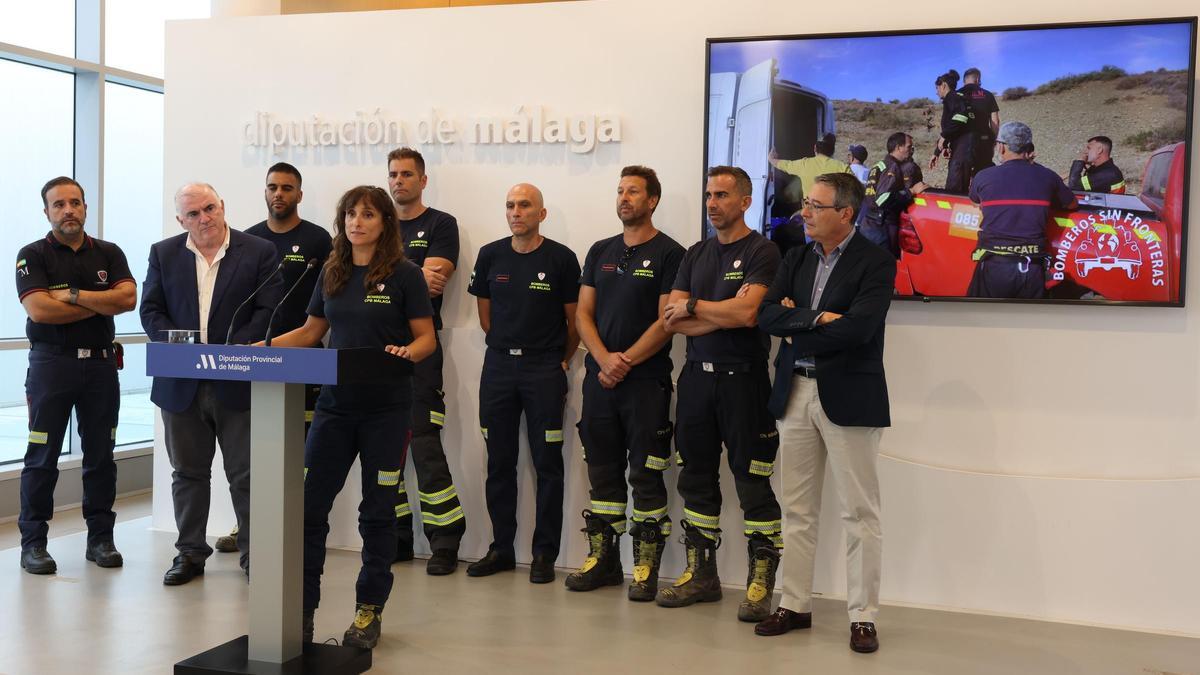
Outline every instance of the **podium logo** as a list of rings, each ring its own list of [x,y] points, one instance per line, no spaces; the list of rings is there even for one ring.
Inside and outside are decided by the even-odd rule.
[[[201,354],[199,362],[195,366],[196,369],[209,369],[216,370],[217,366],[215,356],[208,354]]]

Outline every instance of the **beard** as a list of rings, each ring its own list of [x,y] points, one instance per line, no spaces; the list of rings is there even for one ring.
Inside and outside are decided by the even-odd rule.
[[[269,215],[270,215],[277,220],[285,220],[293,216],[297,210],[297,204],[291,204],[279,209],[271,205],[268,206]]]

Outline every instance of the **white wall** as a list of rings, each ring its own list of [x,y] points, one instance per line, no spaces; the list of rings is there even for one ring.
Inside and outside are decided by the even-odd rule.
[[[426,202],[456,214],[462,227],[462,269],[470,269],[479,246],[506,234],[501,203],[507,186],[522,180],[542,186],[550,213],[542,232],[584,254],[592,241],[619,231],[612,200],[618,169],[633,162],[655,166],[664,182],[664,197],[655,222],[684,244],[695,241],[700,227],[705,37],[986,25],[1021,20],[1045,22],[1185,15],[1196,11],[1190,1],[1162,0],[1132,8],[1112,0],[1097,0],[1086,14],[1030,0],[1014,0],[997,16],[985,5],[938,3],[908,15],[885,3],[869,0],[855,12],[819,11],[803,3],[697,0],[609,0],[583,3],[227,19],[174,23],[168,26],[165,194],[187,179],[212,181],[224,196],[231,223],[243,228],[264,217],[261,189],[265,167],[281,158],[294,162],[305,175],[304,217],[328,225],[339,193],[357,183],[385,184],[384,150],[316,156],[259,154],[241,147],[241,128],[258,110],[293,119],[315,114],[346,118],[380,106],[387,116],[417,120],[435,106],[451,117],[507,114],[519,105],[540,104],[564,113],[612,112],[625,119],[625,142],[577,156],[560,147],[424,147],[431,177]],[[887,360],[895,427],[884,435],[881,469],[885,515],[884,600],[1200,635],[1200,584],[1193,579],[1200,546],[1192,518],[1200,511],[1200,456],[1197,452],[1200,316],[1197,274],[1191,274],[1188,309],[895,304],[889,322]],[[444,439],[470,524],[463,555],[481,556],[491,535],[483,502],[484,448],[477,427],[476,389],[484,344],[463,274],[451,283],[444,309],[449,415]],[[568,433],[566,531],[560,564],[576,564],[583,553],[577,514],[588,502],[577,439]],[[844,592],[839,526],[829,490],[817,588],[834,596]],[[720,557],[727,583],[744,578],[745,560],[736,504],[727,472],[726,543]],[[156,462],[155,525],[172,528],[167,461]],[[355,544],[353,494],[344,494],[335,512],[337,544]],[[532,476],[522,464],[522,521],[532,520]],[[214,534],[233,522],[226,499],[214,498]],[[579,417],[578,371],[567,411],[568,425]],[[167,201],[164,234],[178,233]],[[682,564],[675,550],[664,571],[674,575]],[[518,549],[528,551],[529,527],[521,528]]]

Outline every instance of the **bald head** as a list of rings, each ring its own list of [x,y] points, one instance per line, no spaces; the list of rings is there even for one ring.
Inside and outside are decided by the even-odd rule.
[[[506,215],[509,227],[515,237],[538,236],[540,224],[547,216],[542,193],[536,186],[526,183],[521,183],[510,188],[506,197]]]
[[[516,198],[525,198],[531,200],[539,208],[544,208],[544,200],[541,190],[534,185],[527,183],[520,183],[511,187],[506,198],[510,201]]]

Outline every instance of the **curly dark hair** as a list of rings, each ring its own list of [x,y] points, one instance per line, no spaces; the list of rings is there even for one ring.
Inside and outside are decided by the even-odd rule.
[[[405,258],[398,220],[393,203],[388,193],[379,187],[362,185],[349,190],[339,199],[334,224],[335,233],[332,252],[324,264],[324,278],[323,291],[327,297],[339,294],[348,282],[352,269],[352,247],[345,234],[345,213],[362,202],[379,213],[384,227],[374,251],[364,282],[364,288],[368,289],[384,281]]]

